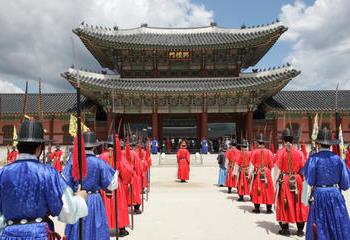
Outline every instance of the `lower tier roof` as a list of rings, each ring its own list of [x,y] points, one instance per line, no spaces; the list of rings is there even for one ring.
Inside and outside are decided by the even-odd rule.
[[[188,78],[142,78],[138,79],[132,78],[122,78],[118,75],[102,74],[78,70],[70,68],[67,72],[60,74],[74,86],[75,86],[78,77],[83,87],[84,88],[98,89],[124,93],[141,94],[154,94],[163,93],[167,94],[176,93],[210,93],[240,91],[248,91],[257,90],[261,88],[272,88],[280,90],[293,78],[300,74],[300,71],[296,70],[291,67],[284,67],[262,72],[242,73],[237,77]]]

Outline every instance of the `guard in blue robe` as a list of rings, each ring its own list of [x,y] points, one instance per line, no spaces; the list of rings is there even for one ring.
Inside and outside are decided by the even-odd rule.
[[[151,143],[151,153],[153,154],[157,154],[158,152],[158,141],[155,139],[153,139]]]
[[[18,145],[18,149],[20,153],[17,161],[4,167],[0,172],[0,240],[19,240],[56,239],[57,235],[54,231],[54,227],[52,221],[47,217],[52,216],[59,216],[59,220],[66,223],[75,223],[79,218],[87,215],[87,207],[84,198],[84,193],[79,192],[74,196],[72,190],[66,183],[62,176],[53,167],[39,162],[38,158],[41,154],[44,147],[44,134],[41,123],[33,121],[25,121],[21,126],[19,134]]]
[[[116,172],[103,160],[95,156],[92,149],[100,144],[96,141],[96,134],[93,132],[85,132],[83,135],[86,152],[87,162],[87,176],[83,179],[82,188],[88,192],[87,203],[89,214],[83,220],[83,239],[90,240],[109,240],[110,236],[106,211],[101,196],[99,192],[101,189],[105,191],[112,191],[117,188],[118,176],[118,172]],[[63,174],[67,182],[72,188],[77,189],[78,182],[73,180],[72,175],[72,159],[70,159],[63,170]],[[68,240],[77,240],[79,231],[79,223],[70,225],[66,225],[65,234]]]
[[[225,151],[226,153],[226,148],[222,148],[224,149],[220,149],[219,153],[217,158],[219,166],[219,172],[218,185],[221,187],[225,186],[226,178],[226,172],[227,172],[225,164],[226,162],[226,158]]]
[[[208,154],[208,143],[207,139],[204,138],[201,142],[201,153],[204,154]]]
[[[346,240],[350,238],[350,221],[344,198],[341,191],[349,190],[350,184],[350,173],[342,159],[329,150],[331,145],[336,144],[332,139],[331,131],[325,129],[320,131],[316,141],[320,147],[320,151],[310,156],[302,171],[302,172],[306,179],[308,185],[312,186],[312,196],[313,200],[310,206],[309,214],[306,231],[306,240],[312,240],[316,239],[321,240]]]

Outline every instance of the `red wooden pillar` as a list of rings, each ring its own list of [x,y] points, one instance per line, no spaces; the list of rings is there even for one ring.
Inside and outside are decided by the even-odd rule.
[[[206,138],[207,140],[208,136],[208,116],[207,112],[202,112],[201,115],[201,138]]]
[[[247,120],[246,118],[247,124],[247,135],[249,143],[252,144],[253,138],[253,112],[254,111],[250,110],[247,113]]]
[[[273,122],[273,129],[272,142],[274,146],[275,151],[277,151],[278,147],[278,115],[276,112],[275,115]]]
[[[308,127],[309,139],[311,139],[312,134],[313,130],[313,126],[314,118],[311,114],[309,115],[308,116]]]
[[[158,114],[157,112],[153,112],[152,115],[152,138],[159,140],[158,139]]]
[[[196,117],[196,125],[197,123],[196,130],[198,132],[196,132],[198,147],[200,142],[201,142],[202,134],[201,119],[201,114],[197,114]]]

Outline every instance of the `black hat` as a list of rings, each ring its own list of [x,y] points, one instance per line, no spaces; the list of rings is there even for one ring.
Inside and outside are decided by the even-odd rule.
[[[338,140],[332,139],[332,132],[326,128],[323,128],[323,129],[319,131],[317,136],[316,143],[324,145],[330,145],[328,146],[335,144],[339,144],[340,141]]]
[[[114,144],[113,139],[113,135],[112,134],[108,136],[107,141],[105,141],[103,142],[109,145],[113,145]]]
[[[237,144],[237,140],[233,138],[230,143],[231,146],[236,146]]]
[[[284,140],[289,139],[293,140],[294,139],[293,132],[288,128],[286,128],[282,133],[282,139]]]
[[[256,140],[259,144],[263,144],[268,142],[268,140],[267,142],[263,134],[261,132],[256,139]]]
[[[248,141],[245,139],[244,138],[240,144],[237,144],[241,147],[246,148],[248,147]]]
[[[88,131],[90,132],[84,132],[83,135],[85,148],[89,148],[94,147],[101,145],[101,143],[97,141],[96,133],[94,132]]]
[[[43,143],[45,142],[44,135],[44,131],[40,122],[32,120],[25,120],[21,125],[20,127],[19,134],[17,141],[20,142]]]

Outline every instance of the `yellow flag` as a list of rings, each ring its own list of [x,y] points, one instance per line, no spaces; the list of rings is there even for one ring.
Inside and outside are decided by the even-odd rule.
[[[344,142],[342,130],[341,123],[339,126],[339,137],[338,137],[340,141],[339,145],[339,149],[340,157],[343,159],[345,159],[345,151]]]
[[[75,137],[77,133],[77,118],[73,115],[71,113],[70,117],[69,132],[69,134],[73,137]],[[81,123],[81,128],[82,132],[86,132],[91,130],[83,123]]]
[[[17,138],[17,133],[15,125],[14,124],[13,131],[13,145],[14,147],[17,146],[18,142],[17,140],[18,136]]]

